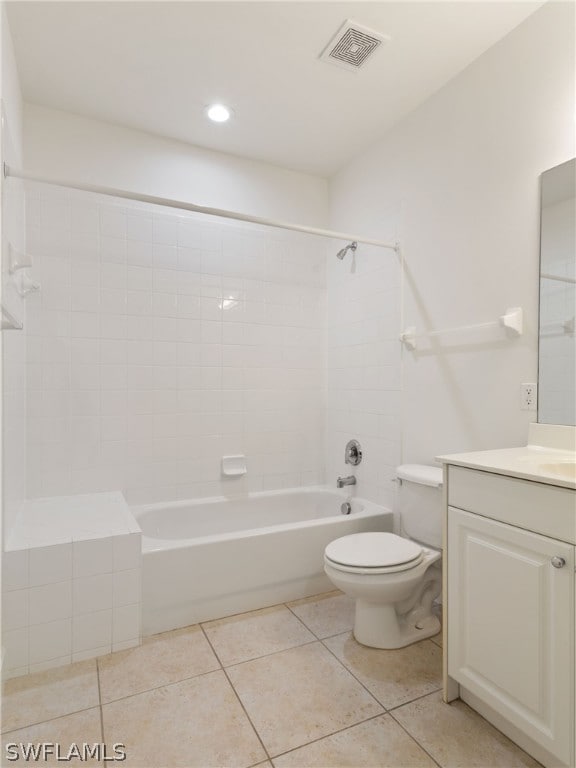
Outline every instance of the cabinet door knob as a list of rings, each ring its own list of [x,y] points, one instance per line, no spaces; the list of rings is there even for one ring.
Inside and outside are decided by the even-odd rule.
[[[563,557],[555,556],[551,558],[551,563],[553,567],[557,568],[561,568],[565,566],[566,562],[566,561]]]

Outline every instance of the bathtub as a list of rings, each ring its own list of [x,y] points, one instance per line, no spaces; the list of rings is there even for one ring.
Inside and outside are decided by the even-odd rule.
[[[238,499],[216,498],[140,506],[131,508],[142,530],[143,559],[142,564],[143,593],[142,612],[143,635],[148,635],[320,593],[333,588],[323,570],[323,554],[325,546],[334,539],[351,533],[374,530],[391,532],[393,525],[392,513],[382,507],[361,499],[352,499],[350,515],[342,515],[341,506],[348,496],[341,491],[316,487],[281,491],[254,493]]]

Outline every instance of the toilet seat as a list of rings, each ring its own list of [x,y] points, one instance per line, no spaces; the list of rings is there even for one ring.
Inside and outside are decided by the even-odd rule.
[[[414,542],[391,533],[371,532],[348,535],[329,543],[325,550],[325,559],[333,567],[344,572],[378,574],[399,572],[414,568],[421,563],[425,555],[423,548]]]

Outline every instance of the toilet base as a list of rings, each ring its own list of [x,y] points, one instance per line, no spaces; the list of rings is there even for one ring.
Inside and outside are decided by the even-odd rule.
[[[394,605],[385,605],[372,603],[356,599],[355,623],[353,633],[355,638],[359,643],[370,647],[382,649],[397,649],[436,635],[441,630],[441,624],[436,615],[430,613],[423,615],[421,611],[416,610],[410,612],[405,616],[398,617]]]

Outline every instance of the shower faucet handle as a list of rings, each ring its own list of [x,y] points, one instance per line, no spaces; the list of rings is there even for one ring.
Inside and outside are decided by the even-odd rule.
[[[362,460],[362,451],[360,443],[357,440],[353,439],[346,444],[345,453],[345,463],[355,466],[359,465]]]

